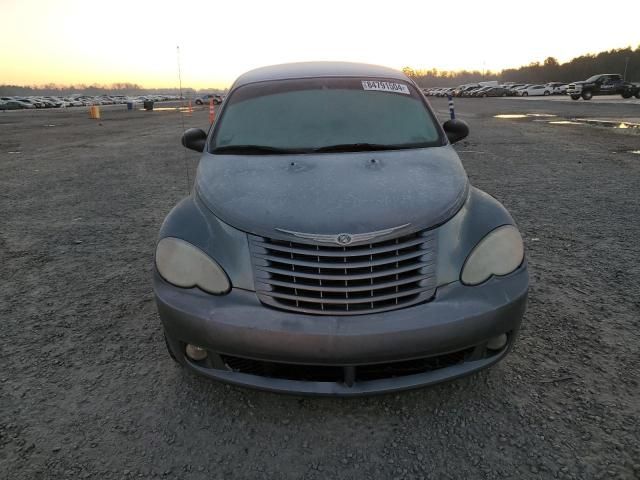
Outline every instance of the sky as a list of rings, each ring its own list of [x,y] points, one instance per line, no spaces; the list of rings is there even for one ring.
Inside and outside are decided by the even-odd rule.
[[[351,0],[232,0],[223,2],[180,0],[169,1],[117,0],[0,0],[0,84],[32,85],[131,82],[149,88],[178,87],[178,45],[183,87],[199,88],[227,88],[240,73],[260,66],[297,61],[330,60],[353,61],[384,65],[399,69],[405,66],[416,68],[497,70],[526,64],[553,56],[562,62],[585,53],[640,45],[640,31],[637,15],[598,11],[592,14],[584,11],[590,0],[578,3],[558,1],[516,2],[488,0],[475,1]]]

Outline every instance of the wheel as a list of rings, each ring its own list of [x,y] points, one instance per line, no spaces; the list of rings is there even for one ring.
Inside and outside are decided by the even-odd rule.
[[[195,103],[197,105],[203,105],[203,102],[200,100],[196,100]]]
[[[582,92],[582,98],[585,100],[591,100],[591,99],[593,95],[591,91],[584,91],[586,92]]]
[[[487,98],[487,94],[483,94],[482,97],[483,98]]]
[[[640,99],[640,90],[639,90],[634,94],[636,95],[634,95],[636,99]]]
[[[527,93],[526,91],[522,93],[523,98],[524,96],[528,96],[528,91]]]
[[[629,90],[624,90],[621,95],[623,97],[621,98],[627,99],[632,97],[633,95],[631,91]]]
[[[544,96],[546,96],[550,95],[550,92],[548,91],[544,91]]]
[[[580,99],[580,95],[577,95],[574,94],[570,95],[571,99],[574,100],[578,100]]]
[[[506,97],[507,95],[507,93],[506,92],[502,94],[502,97]]]

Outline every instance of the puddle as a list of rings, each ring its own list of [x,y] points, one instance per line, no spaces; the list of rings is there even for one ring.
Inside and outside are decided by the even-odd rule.
[[[616,151],[611,151],[612,154],[631,154],[640,155],[640,150],[620,150]]]
[[[615,120],[586,119],[581,118],[577,118],[572,120],[574,120],[592,125],[594,125],[617,129],[635,129],[640,128],[640,123],[627,122],[623,121]]]
[[[617,129],[640,129],[640,123],[636,123],[627,121],[598,119],[576,118],[572,118],[564,120],[549,120],[549,118],[557,117],[558,116],[553,114],[529,113],[519,114],[502,114],[494,115],[494,118],[507,119],[518,119],[533,118],[533,122],[541,122],[556,125],[586,125],[599,126]]]
[[[46,124],[42,126],[46,127],[54,127],[57,125],[51,124]]]
[[[533,113],[527,113],[525,114],[502,114],[494,115],[494,118],[509,119],[517,119],[533,117],[554,117],[558,116],[553,114]]]
[[[189,107],[158,107],[151,110],[154,111],[180,111],[185,112],[189,111]],[[143,108],[140,108],[139,111],[148,111]]]
[[[554,121],[546,122],[550,124],[567,125],[584,125],[584,123],[583,122],[579,122],[567,120],[564,120],[560,121]]]
[[[19,154],[23,152],[20,151],[8,151],[8,154]]]

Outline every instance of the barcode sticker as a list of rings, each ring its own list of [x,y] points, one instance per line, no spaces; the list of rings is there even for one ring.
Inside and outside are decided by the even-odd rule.
[[[383,81],[362,81],[362,85],[364,90],[370,90],[390,92],[403,94],[410,95],[410,91],[406,85],[399,83]]]

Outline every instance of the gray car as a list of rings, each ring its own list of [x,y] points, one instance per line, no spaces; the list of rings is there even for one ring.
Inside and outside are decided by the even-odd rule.
[[[214,106],[215,105],[219,105],[222,103],[222,99],[221,95],[215,94],[206,94],[195,99],[194,103],[197,105],[209,104],[211,99],[213,99]]]
[[[495,198],[471,186],[452,144],[468,135],[465,122],[450,120],[440,126],[426,99],[414,83],[401,72],[383,67],[359,64],[318,62],[271,66],[250,71],[236,79],[210,132],[188,129],[181,140],[186,147],[202,152],[193,193],[170,211],[161,228],[155,256],[153,287],[169,353],[176,361],[195,372],[220,381],[279,392],[326,395],[364,395],[418,387],[457,378],[495,364],[507,354],[516,339],[525,309],[528,289],[528,274],[522,239],[512,217]]]

